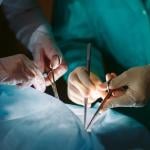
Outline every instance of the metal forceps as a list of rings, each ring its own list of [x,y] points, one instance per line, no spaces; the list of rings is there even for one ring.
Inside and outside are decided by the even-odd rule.
[[[50,64],[50,71],[48,73],[48,77],[51,82],[53,83],[51,84],[53,92],[55,97],[59,99],[58,91],[57,88],[55,79],[54,74],[54,70],[52,64]],[[58,55],[59,65],[60,63],[60,59]],[[50,76],[51,74],[52,76],[52,81],[51,81]]]
[[[91,57],[91,44],[90,42],[87,46],[87,50],[86,53],[87,51],[86,60],[86,66],[88,73],[89,77],[90,75],[90,71]],[[85,98],[84,101],[84,128],[86,128],[87,112],[87,110],[88,98]]]
[[[93,122],[100,111],[103,107],[105,103],[112,95],[113,90],[109,89],[109,85],[111,80],[110,79],[107,83],[107,90],[108,92],[106,96],[101,103],[101,105],[100,105],[95,113],[89,123],[86,129],[88,129]]]

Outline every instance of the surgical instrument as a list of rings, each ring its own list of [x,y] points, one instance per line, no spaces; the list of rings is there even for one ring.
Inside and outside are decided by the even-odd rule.
[[[100,110],[102,110],[103,107],[106,102],[112,95],[113,90],[109,89],[109,84],[111,80],[110,79],[107,83],[107,90],[108,92],[106,96],[101,103],[101,105],[100,105],[95,113],[89,123],[86,129],[88,130],[88,129],[95,119],[98,114],[99,114]]]
[[[59,99],[59,97],[57,88],[55,79],[54,75],[54,71],[52,67],[51,67],[49,72],[48,75],[49,81],[50,79],[50,73],[52,76],[52,84],[51,84],[53,92],[55,97]]]
[[[87,52],[86,59],[86,68],[88,72],[89,77],[90,75],[90,71],[91,57],[91,44],[90,42],[87,46],[87,49],[86,54]],[[88,98],[85,98],[84,101],[84,128],[86,128],[87,112],[87,110]]]

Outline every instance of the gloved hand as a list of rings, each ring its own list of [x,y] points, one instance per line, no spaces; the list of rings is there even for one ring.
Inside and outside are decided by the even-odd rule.
[[[75,103],[80,104],[78,105],[83,105],[84,103],[84,99],[87,98],[88,98],[88,105],[89,105],[97,100],[98,98],[103,97],[106,95],[106,92],[101,90],[99,87],[100,86],[102,82],[101,81],[97,76],[92,73],[90,73],[90,77],[89,79],[88,73],[86,69],[87,68],[82,67],[78,67],[72,72],[70,74],[68,78],[68,95],[69,99]]]
[[[59,79],[67,70],[67,67],[64,61],[61,53],[59,49],[55,43],[53,38],[52,37],[51,33],[48,33],[48,29],[44,26],[40,26],[32,35],[31,40],[30,38],[29,49],[31,50],[33,57],[34,61],[37,65],[42,73],[48,73],[50,69],[50,66],[52,66],[54,70],[54,72],[55,80]],[[51,83],[48,79],[52,80],[52,76],[51,76],[46,80],[47,85],[50,85]]]
[[[113,90],[121,88],[125,90],[119,92],[119,94],[116,90],[117,94],[114,92],[112,97],[107,101],[106,102],[103,108],[103,111],[107,109],[107,108],[122,107],[141,107],[145,105],[149,99],[150,97],[150,91],[149,93],[150,87],[150,66],[149,65],[142,67],[138,67],[132,68],[126,71],[120,75],[115,78],[111,80],[109,88]],[[106,83],[100,85],[101,90],[104,91],[106,90]]]
[[[0,83],[3,84],[17,85],[22,86],[30,86],[32,85],[37,89],[43,92],[44,90],[45,92],[46,84],[45,86],[45,81],[42,74],[39,70],[37,66],[30,60],[24,55],[20,54],[16,55],[3,58],[0,58]]]

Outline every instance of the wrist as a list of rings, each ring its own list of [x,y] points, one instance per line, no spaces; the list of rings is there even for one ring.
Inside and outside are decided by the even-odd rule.
[[[46,38],[52,41],[54,39],[53,36],[51,26],[47,24],[43,24],[39,26],[32,34],[29,40],[28,46],[28,50],[29,48],[30,52],[33,52],[35,46],[40,44],[44,42],[41,40]]]

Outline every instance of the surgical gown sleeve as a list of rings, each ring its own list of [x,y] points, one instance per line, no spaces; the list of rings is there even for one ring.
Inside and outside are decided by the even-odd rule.
[[[65,76],[65,78],[66,80],[70,72],[72,72],[75,68],[80,67],[86,67],[86,54],[87,44],[89,43],[76,42],[72,41],[70,42],[66,42],[66,44],[61,49],[64,55],[66,62],[67,60],[69,70]],[[100,52],[97,48],[93,46],[91,49],[92,50],[91,59],[91,72],[92,72],[97,75],[100,79],[104,79],[104,69],[102,56]]]
[[[43,26],[45,26],[45,28],[49,34],[49,31],[47,30],[51,30],[51,28],[43,14],[38,5],[38,1],[36,0],[4,0],[3,4],[2,2],[4,12],[7,19],[12,30],[16,33],[16,37],[27,47],[29,48],[29,44],[28,46],[31,36],[32,38],[32,33],[38,29],[38,27]]]
[[[91,17],[88,16],[87,8],[81,1],[69,2],[66,0],[62,1],[58,0],[55,5],[55,9],[54,15],[55,13],[54,20],[54,32],[55,38],[57,41],[62,51],[66,61],[67,61],[69,70],[67,74],[65,76],[66,79],[71,71],[72,71],[77,67],[82,66],[86,66],[86,53],[87,45],[90,41],[92,44],[92,56],[91,71],[93,72],[101,78],[104,78],[104,73],[103,58],[101,53],[101,49],[96,46],[95,43],[95,32],[91,22]]]

